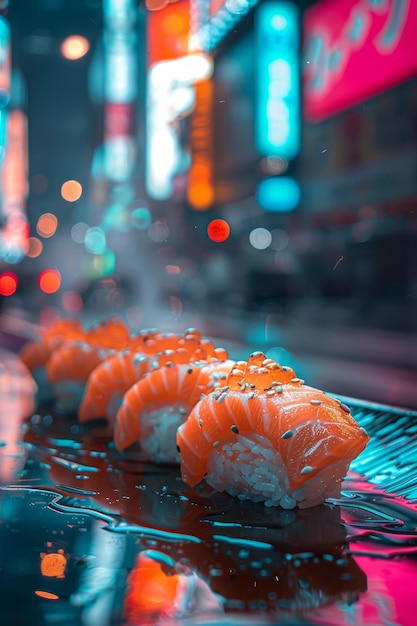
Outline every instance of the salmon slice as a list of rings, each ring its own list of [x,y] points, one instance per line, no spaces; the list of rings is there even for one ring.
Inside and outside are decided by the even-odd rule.
[[[155,460],[174,462],[178,457],[176,450],[175,431],[179,424],[183,422],[191,409],[199,400],[202,394],[206,394],[223,383],[234,365],[234,361],[213,359],[209,361],[165,365],[147,374],[127,391],[117,415],[114,436],[115,445],[121,451],[139,440],[146,452],[146,441],[154,438],[153,442],[159,451]],[[152,456],[148,448],[147,455]]]
[[[253,353],[246,362],[239,362],[229,375],[225,385],[209,394],[195,405],[184,424],[179,427],[177,434],[177,444],[180,450],[182,479],[191,486],[198,484],[214,466],[213,453],[214,448],[224,449],[237,463],[242,461],[236,451],[245,450],[242,458],[249,463],[248,448],[258,448],[265,458],[263,471],[271,484],[274,458],[288,490],[295,491],[314,478],[324,483],[323,472],[337,465],[340,471],[364,449],[369,437],[353,418],[348,407],[319,390],[308,386],[296,376],[291,368],[282,367],[261,353]],[[217,467],[225,467],[225,459],[216,459]],[[265,490],[273,490],[265,484]]]
[[[187,329],[183,335],[178,335],[170,333],[143,333],[131,342],[128,350],[110,357],[96,367],[90,374],[86,384],[86,389],[81,402],[78,415],[81,422],[100,417],[106,418],[111,425],[122,402],[124,394],[149,371],[158,367],[172,363],[187,363],[212,357],[222,360],[227,359],[227,353],[224,349],[215,347],[213,343],[202,338],[200,333],[194,329]]]

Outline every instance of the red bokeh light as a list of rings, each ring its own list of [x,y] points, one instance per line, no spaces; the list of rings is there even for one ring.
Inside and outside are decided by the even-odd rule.
[[[221,219],[215,219],[210,221],[207,227],[207,232],[209,239],[215,242],[223,242],[227,240],[230,234],[230,226],[225,220]]]
[[[5,296],[10,296],[14,294],[17,288],[18,284],[18,278],[16,274],[12,272],[3,272],[0,276],[0,295]]]
[[[56,270],[52,269],[45,269],[39,274],[38,281],[40,289],[45,293],[50,294],[54,293],[58,291],[61,285],[61,277],[60,273]]]

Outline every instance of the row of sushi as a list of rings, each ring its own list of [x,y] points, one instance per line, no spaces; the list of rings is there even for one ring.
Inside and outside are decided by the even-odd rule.
[[[77,413],[80,422],[104,417],[111,427],[116,448],[122,451],[139,441],[143,458],[158,463],[180,463],[182,480],[192,488],[204,480],[217,491],[226,491],[233,496],[287,509],[312,507],[331,497],[339,497],[342,482],[350,463],[365,447],[370,436],[355,421],[346,405],[323,392],[304,384],[290,367],[280,365],[260,352],[250,354],[247,361],[230,360],[227,351],[204,338],[197,329],[188,329],[182,334],[162,332],[156,329],[145,330],[133,335],[121,319],[113,318],[86,329],[75,319],[58,319],[37,341],[29,342],[21,349],[20,357],[33,375],[45,400],[45,393],[54,398],[58,412]]]

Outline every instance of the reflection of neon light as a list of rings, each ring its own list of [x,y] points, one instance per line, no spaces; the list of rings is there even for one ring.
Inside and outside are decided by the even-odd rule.
[[[148,77],[146,171],[146,181],[147,191],[151,197],[160,200],[169,198],[173,190],[173,177],[179,168],[181,159],[181,150],[176,121],[190,113],[194,104],[194,83],[210,76],[212,72],[212,66],[211,59],[204,55],[196,54],[154,64],[149,70]],[[178,91],[182,92],[178,98]]]
[[[288,159],[296,156],[299,150],[300,138],[300,106],[298,66],[299,51],[298,10],[294,4],[287,2],[271,2],[260,5],[256,14],[256,37],[258,57],[257,88],[258,96],[256,126],[256,142],[259,153],[263,155],[274,155]]]

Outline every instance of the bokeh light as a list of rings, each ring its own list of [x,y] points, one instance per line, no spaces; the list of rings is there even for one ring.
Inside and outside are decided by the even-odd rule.
[[[286,212],[293,211],[297,206],[300,200],[300,187],[295,179],[288,177],[274,177],[272,178],[267,178],[259,182],[257,190],[257,201],[262,208],[268,211],[279,212]]]
[[[85,249],[89,252],[93,254],[102,254],[106,249],[106,237],[104,232],[101,228],[97,227],[92,227],[87,230],[85,234],[84,243]]]
[[[66,59],[71,60],[77,60],[81,58],[86,55],[90,48],[90,44],[88,40],[84,37],[79,35],[71,35],[62,41],[60,48],[60,52]]]
[[[54,235],[56,231],[58,224],[58,220],[55,214],[49,213],[43,213],[39,218],[37,222],[36,228],[37,234],[45,238],[48,238]]]
[[[149,210],[145,207],[137,207],[132,210],[130,216],[130,220],[132,227],[141,230],[146,230],[150,226],[151,222],[151,215]]]
[[[40,288],[43,292],[48,294],[52,294],[58,291],[61,285],[61,275],[57,270],[53,269],[46,269],[39,273],[38,282]]]
[[[277,228],[271,232],[272,238],[271,246],[270,247],[274,250],[280,251],[284,250],[288,246],[289,240],[289,234],[285,230]]]
[[[166,273],[171,275],[180,274],[181,272],[181,270],[179,266],[178,265],[168,264],[165,269],[166,269]]]
[[[83,302],[81,297],[79,293],[75,291],[70,290],[66,291],[62,294],[62,306],[65,311],[69,313],[75,313],[81,311],[83,307]]]
[[[26,253],[29,258],[35,258],[39,256],[42,252],[43,248],[43,245],[41,241],[36,237],[30,237],[28,240],[28,248],[27,253]]]
[[[272,236],[270,231],[261,227],[259,227],[252,230],[249,235],[249,239],[250,243],[255,249],[262,250],[267,249],[271,244],[272,240]]]
[[[17,288],[18,284],[18,278],[15,273],[6,271],[0,274],[0,296],[10,296],[14,294]]]
[[[83,222],[79,222],[75,224],[74,224],[71,229],[71,238],[72,238],[74,242],[82,244],[84,243],[86,233],[89,229],[89,225]]]
[[[169,229],[168,225],[165,220],[157,220],[149,226],[148,231],[148,235],[151,240],[156,243],[161,243],[166,240],[169,234]]]
[[[78,181],[70,179],[62,184],[61,189],[61,194],[62,198],[69,202],[75,202],[81,197],[82,193],[82,185]]]
[[[210,240],[217,243],[226,241],[230,234],[230,227],[226,220],[220,219],[215,219],[210,221],[207,227],[207,233]]]
[[[197,181],[191,183],[187,193],[189,201],[193,208],[197,210],[205,210],[209,208],[212,204],[214,200],[214,191],[212,186],[210,182],[204,181]]]

